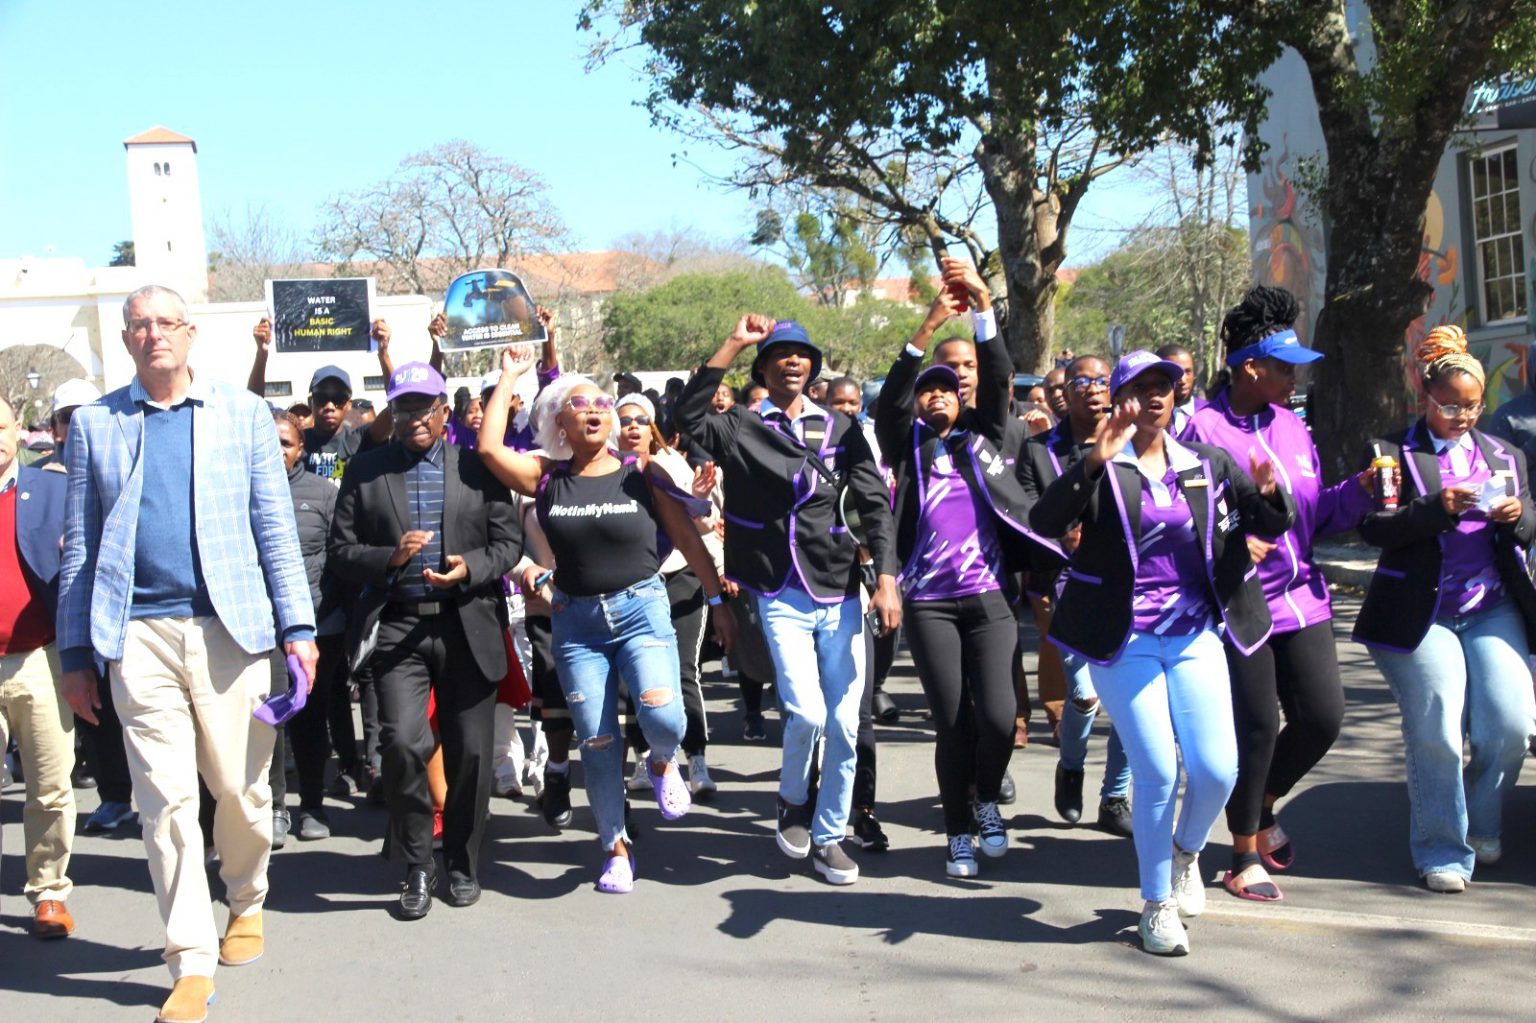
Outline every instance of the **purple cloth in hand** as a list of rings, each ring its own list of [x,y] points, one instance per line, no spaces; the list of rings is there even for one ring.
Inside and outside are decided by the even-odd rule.
[[[309,687],[309,680],[302,663],[297,655],[289,654],[286,659],[290,681],[290,689],[282,693],[271,695],[256,708],[253,715],[256,719],[274,727],[282,726],[306,706]]]

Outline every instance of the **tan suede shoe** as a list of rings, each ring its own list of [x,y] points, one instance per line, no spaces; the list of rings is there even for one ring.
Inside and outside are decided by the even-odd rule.
[[[212,977],[189,975],[178,979],[170,995],[161,1008],[156,1018],[157,1023],[203,1023],[207,1018],[209,1005],[214,1000],[215,992]]]
[[[231,919],[220,947],[219,962],[226,966],[240,966],[254,962],[262,956],[264,947],[262,911]]]

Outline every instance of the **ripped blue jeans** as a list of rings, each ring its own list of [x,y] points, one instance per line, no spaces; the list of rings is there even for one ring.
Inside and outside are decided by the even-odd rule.
[[[678,655],[666,587],[658,575],[624,590],[588,597],[571,596],[557,591],[552,600],[552,647],[558,675],[580,745],[586,792],[595,817],[599,840],[605,850],[626,837],[624,824],[624,744],[618,716],[621,681],[634,696],[633,703],[654,764],[671,761],[686,729],[680,688]]]

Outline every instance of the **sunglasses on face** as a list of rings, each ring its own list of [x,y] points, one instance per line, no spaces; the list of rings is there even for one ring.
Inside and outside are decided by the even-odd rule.
[[[311,403],[313,408],[317,410],[329,405],[341,408],[350,400],[350,395],[344,392],[311,393]]]
[[[651,420],[648,416],[642,415],[637,416],[619,416],[619,422],[622,427],[628,427],[632,425],[637,425],[644,427],[651,425]]]
[[[578,412],[584,412],[589,410],[610,411],[614,408],[614,399],[607,395],[588,396],[584,395],[572,395],[566,403],[570,408]]]
[[[393,415],[397,421],[406,422],[415,422],[429,417],[439,411],[446,406],[438,402],[434,402],[425,407],[411,410],[402,409],[396,406],[392,406]]]

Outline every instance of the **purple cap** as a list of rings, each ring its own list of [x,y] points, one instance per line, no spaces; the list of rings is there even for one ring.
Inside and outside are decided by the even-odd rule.
[[[1225,359],[1228,367],[1235,367],[1250,359],[1271,358],[1294,365],[1307,364],[1323,358],[1323,354],[1302,345],[1294,329],[1286,329],[1271,335],[1253,344],[1233,352]]]
[[[944,386],[959,393],[960,383],[958,375],[950,366],[943,364],[932,364],[920,373],[914,383],[914,393],[920,392],[928,386],[935,385]]]
[[[1110,389],[1112,397],[1127,383],[1148,370],[1157,370],[1166,374],[1175,386],[1181,379],[1184,373],[1183,367],[1173,361],[1160,359],[1154,354],[1146,350],[1136,350],[1126,354],[1116,363],[1111,376]]]
[[[428,364],[423,362],[411,362],[399,366],[390,377],[386,394],[387,400],[392,402],[406,394],[419,394],[434,397],[444,396],[447,392],[445,380],[439,372]]]

